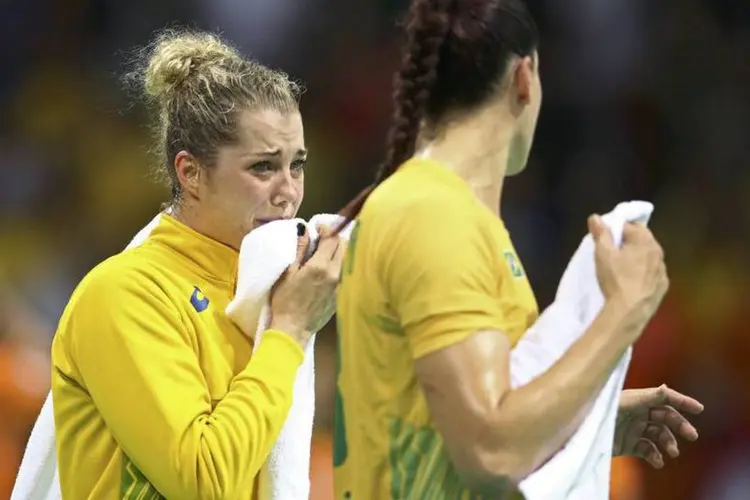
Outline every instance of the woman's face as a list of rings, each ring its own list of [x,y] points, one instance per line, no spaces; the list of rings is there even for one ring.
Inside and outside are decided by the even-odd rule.
[[[231,246],[238,249],[242,240],[247,233],[265,223],[275,220],[295,217],[304,196],[304,169],[307,152],[305,148],[302,119],[298,110],[283,112],[272,109],[248,109],[241,113],[238,122],[238,140],[236,144],[219,147],[215,164],[201,180],[201,206],[202,218],[209,220],[217,238]]]

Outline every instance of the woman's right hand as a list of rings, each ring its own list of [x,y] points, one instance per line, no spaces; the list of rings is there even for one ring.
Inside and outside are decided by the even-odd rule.
[[[304,349],[315,330],[329,319],[335,310],[335,293],[340,277],[343,259],[346,252],[347,242],[336,235],[326,227],[319,227],[320,236],[316,250],[309,259],[304,260],[309,244],[309,235],[305,232],[298,240],[297,258],[275,285],[271,295],[271,328],[277,329],[294,337]]]
[[[645,225],[636,223],[627,223],[623,229],[622,244],[620,248],[615,246],[611,233],[598,215],[592,215],[587,222],[595,243],[595,257],[597,278],[606,302],[618,302],[623,306],[630,329],[637,339],[657,310],[669,286],[663,250],[651,232]]]

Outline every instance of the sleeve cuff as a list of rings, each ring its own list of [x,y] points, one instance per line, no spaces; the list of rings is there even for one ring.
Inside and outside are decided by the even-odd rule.
[[[274,373],[272,379],[277,383],[282,385],[293,384],[298,370],[304,359],[304,352],[300,345],[289,335],[278,330],[271,329],[264,332],[260,342],[248,365],[248,371],[258,373]]]

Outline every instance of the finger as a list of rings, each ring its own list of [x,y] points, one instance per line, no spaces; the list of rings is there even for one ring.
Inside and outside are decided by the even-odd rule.
[[[333,256],[332,257],[332,265],[336,267],[336,268],[340,270],[343,264],[343,260],[346,254],[348,246],[348,242],[344,239],[340,239],[339,243]]]
[[[328,263],[328,273],[332,281],[336,283],[340,283],[343,270],[343,260],[346,253],[347,243],[343,238],[339,243],[331,259]]]
[[[677,435],[689,441],[694,441],[698,439],[698,430],[688,421],[686,417],[673,408],[668,406],[664,406],[651,409],[649,415],[649,421],[658,424],[665,424]]]
[[[636,453],[636,446],[638,443],[638,439],[644,436],[646,428],[648,427],[649,423],[647,419],[639,418],[631,420],[624,426],[618,426],[615,431],[624,437],[622,439],[623,446],[622,453],[631,455]]]
[[[599,215],[595,214],[588,217],[588,228],[597,246],[607,249],[614,249],[614,242],[611,233]]]
[[[663,263],[665,259],[665,256],[664,249],[658,241],[654,238],[655,251],[659,261]]]
[[[653,442],[645,438],[641,438],[636,445],[635,450],[635,455],[640,457],[643,459],[655,468],[659,469],[664,466],[664,461],[661,453]]]
[[[331,228],[322,224],[318,224],[316,227],[318,234],[317,246],[311,258],[320,264],[327,263],[332,257],[337,248],[339,239],[337,236],[333,236],[333,232]]]
[[[623,391],[623,397],[627,396],[628,406],[645,407],[653,407],[670,406],[681,411],[685,411],[692,414],[698,414],[702,412],[704,407],[701,403],[670,388],[665,384],[660,385],[662,386],[643,389],[630,389]]]
[[[679,448],[677,440],[668,426],[664,425],[658,425],[653,423],[648,425],[643,435],[652,442],[656,444],[661,453],[666,453],[670,458],[675,458],[679,456]]]
[[[694,399],[664,385],[658,388],[660,389],[662,400],[662,404],[670,406],[679,411],[683,411],[692,414],[700,414],[704,409],[704,405]]]
[[[304,260],[308,250],[310,243],[310,237],[305,225],[300,222],[297,226],[297,251],[296,255],[295,264],[300,265]]]
[[[660,285],[660,289],[662,293],[666,293],[669,289],[670,283],[666,266],[665,262],[662,260],[660,263],[658,274],[659,275],[658,280]],[[701,409],[695,412],[690,410],[690,413],[699,413],[703,410],[703,405],[699,403],[695,400],[691,400],[699,404]]]
[[[320,263],[327,263],[332,259],[340,243],[340,238],[336,236],[322,236],[318,241],[318,246],[314,255]]]
[[[623,227],[622,238],[623,244],[632,244],[643,243],[654,239],[650,231],[645,225],[628,222]]]

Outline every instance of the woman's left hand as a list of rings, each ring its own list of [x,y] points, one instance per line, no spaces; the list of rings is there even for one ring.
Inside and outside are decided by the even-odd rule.
[[[621,395],[617,417],[613,452],[614,456],[636,456],[644,460],[655,468],[663,468],[665,454],[674,459],[679,456],[678,437],[690,441],[698,440],[698,432],[683,414],[698,415],[705,409],[701,403],[664,385],[655,388],[624,390]]]

